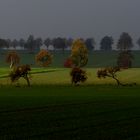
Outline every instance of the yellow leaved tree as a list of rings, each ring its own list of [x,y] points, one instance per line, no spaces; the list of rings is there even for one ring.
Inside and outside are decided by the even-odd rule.
[[[71,51],[71,58],[74,65],[74,66],[78,67],[82,67],[86,65],[88,61],[88,51],[86,46],[83,40],[79,39],[77,39],[73,41]]]

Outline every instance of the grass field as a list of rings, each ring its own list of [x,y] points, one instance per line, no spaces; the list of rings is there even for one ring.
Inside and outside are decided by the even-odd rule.
[[[121,81],[125,83],[130,83],[135,82],[138,84],[134,86],[119,87],[114,84],[116,84],[113,80],[108,78],[100,80],[96,77],[97,68],[87,68],[88,79],[86,83],[80,86],[72,86],[69,74],[70,69],[60,68],[51,68],[45,69],[33,68],[32,72],[31,87],[26,87],[26,83],[22,78],[20,81],[21,87],[16,87],[15,85],[11,85],[9,79],[6,75],[10,72],[8,68],[0,68],[0,135],[0,140],[33,140],[47,140],[79,140],[83,139],[92,140],[125,140],[123,139],[132,140],[136,140],[140,139],[140,108],[140,69],[136,68],[125,70],[119,73],[118,77]]]
[[[34,85],[69,85],[71,84],[71,80],[70,73],[71,69],[63,68],[46,68],[48,69],[42,68],[33,68],[31,72],[31,84]],[[118,78],[122,82],[126,84],[129,83],[138,83],[136,84],[140,85],[140,69],[138,68],[130,68],[132,69],[123,70],[117,74]],[[88,79],[87,80],[84,84],[84,85],[88,85],[105,84],[116,84],[114,80],[110,78],[102,79],[98,79],[96,74],[99,68],[85,68],[85,69],[87,72]],[[10,85],[11,83],[9,78],[7,77],[10,71],[9,68],[0,68],[0,85]],[[25,85],[26,83],[26,81],[25,80],[21,78],[19,81],[19,83]]]
[[[93,68],[93,67],[95,68],[108,66],[112,66],[116,65],[118,55],[119,51],[94,51],[89,53],[89,60],[87,66],[88,67]],[[57,68],[63,67],[64,63],[64,62],[69,55],[70,57],[70,53],[69,52],[65,52],[64,54],[61,52],[56,52],[51,54],[53,54],[53,61],[50,67]],[[35,55],[37,54],[20,53],[19,52],[21,59],[21,63],[24,64],[32,64],[33,67],[36,67],[35,62]],[[133,68],[140,67],[140,62],[139,64],[140,58],[140,51],[133,51],[132,54],[134,55],[134,59],[132,63]],[[8,66],[5,62],[5,60],[6,52],[4,53],[0,53],[0,67],[8,67]]]
[[[69,86],[41,86],[14,88],[16,87],[1,87],[0,98],[0,140],[19,139],[39,139],[56,140],[60,139],[71,140],[87,139],[104,140],[120,140],[124,139],[131,140],[136,140],[140,139],[140,132],[139,134],[140,126],[140,93],[140,86],[128,87],[122,87],[102,85],[77,87]]]

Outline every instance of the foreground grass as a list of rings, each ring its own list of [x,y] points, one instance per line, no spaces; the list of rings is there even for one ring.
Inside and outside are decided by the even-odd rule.
[[[38,86],[15,88],[17,87],[5,86],[0,87],[0,123],[1,121],[0,130],[0,139],[41,139],[54,140],[63,139],[67,140],[92,139],[118,140],[123,139],[131,139],[135,140],[140,139],[139,128],[140,130],[140,101],[140,86],[128,87],[122,87],[102,85],[86,86],[80,86],[76,87],[65,85],[66,86],[55,85],[42,86]]]

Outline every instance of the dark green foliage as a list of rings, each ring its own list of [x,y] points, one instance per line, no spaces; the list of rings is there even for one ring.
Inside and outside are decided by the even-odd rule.
[[[105,51],[109,50],[112,50],[112,45],[114,42],[113,43],[113,38],[108,36],[104,36],[106,37],[103,37],[100,43],[100,49],[103,50],[107,50]]]
[[[85,44],[88,50],[90,51],[94,50],[95,46],[95,42],[94,38],[88,38],[85,40]]]
[[[29,76],[28,78],[29,74],[30,70],[31,71],[30,65],[22,65],[20,66],[14,67],[10,74],[9,75],[12,83],[13,82],[20,80],[18,79],[22,77],[27,81],[28,86],[30,86]]]
[[[133,41],[131,37],[128,33],[124,32],[123,32],[120,37],[117,44],[117,49],[122,50],[130,50],[133,46]]]
[[[72,84],[76,84],[75,85],[81,82],[85,82],[87,79],[86,71],[85,71],[80,68],[76,67],[74,68],[73,68],[70,74],[72,78]]]
[[[132,61],[134,58],[134,57],[131,52],[132,51],[123,51],[119,53],[119,57],[117,59],[117,65],[122,68],[131,68],[132,66]]]

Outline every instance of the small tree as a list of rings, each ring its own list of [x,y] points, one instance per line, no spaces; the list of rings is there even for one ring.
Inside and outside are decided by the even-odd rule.
[[[28,86],[30,86],[29,74],[31,73],[29,73],[31,70],[30,65],[20,65],[22,66],[14,67],[13,69],[9,75],[12,83],[18,81],[22,76],[27,82]]]
[[[35,59],[36,63],[41,66],[46,67],[50,64],[51,64],[52,60],[52,56],[49,52],[49,51],[43,49],[36,55]]]
[[[85,45],[84,41],[80,40],[82,39],[78,39],[76,40],[72,43],[71,58],[73,62],[73,64],[77,67],[82,67],[86,65],[88,61],[88,51],[86,46]]]
[[[77,67],[76,67],[74,68],[73,68],[70,74],[72,78],[72,84],[73,84],[77,85],[78,83],[85,82],[87,80],[86,71],[83,70]]]
[[[10,63],[10,68],[14,67],[15,65],[19,64],[20,60],[20,57],[16,51],[12,51],[8,52],[8,54],[6,56],[6,62],[9,63]]]
[[[105,68],[97,71],[97,74],[98,78],[104,78],[109,77],[114,79],[115,80],[116,80],[118,87],[119,85],[123,85],[118,79],[116,73],[120,71],[120,68],[118,67],[107,67],[109,68]]]

